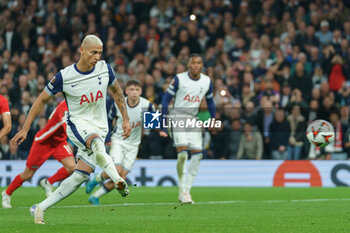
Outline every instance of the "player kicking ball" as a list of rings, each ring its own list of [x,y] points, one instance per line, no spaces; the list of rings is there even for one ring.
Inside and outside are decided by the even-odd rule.
[[[2,208],[12,208],[11,203],[11,194],[17,189],[26,181],[32,178],[35,173],[41,166],[51,155],[63,165],[55,174],[48,178],[42,179],[40,182],[40,186],[45,190],[46,196],[50,196],[52,193],[52,184],[65,179],[75,170],[75,164],[73,153],[67,143],[66,128],[66,116],[68,109],[65,101],[61,101],[57,106],[50,116],[47,123],[44,128],[39,131],[35,136],[27,161],[25,169],[22,173],[16,176],[7,189],[2,192]]]
[[[106,98],[108,86],[112,92],[114,99],[117,104],[123,118],[123,140],[130,136],[131,129],[128,115],[126,109],[125,101],[123,93],[120,88],[112,68],[104,61],[100,59],[103,49],[103,43],[99,38],[93,35],[89,35],[84,38],[80,48],[80,57],[78,62],[59,71],[49,83],[35,101],[27,117],[22,130],[15,135],[11,142],[15,144],[20,144],[26,139],[29,128],[36,117],[42,110],[51,97],[60,91],[64,94],[68,108],[67,127],[66,133],[69,138],[78,148],[77,157],[78,161],[74,172],[66,179],[61,184],[50,196],[40,203],[32,206],[30,210],[34,218],[34,223],[39,224],[44,224],[44,213],[48,208],[57,203],[71,194],[79,188],[81,184],[88,180],[90,173],[93,172],[97,163],[113,180],[114,186],[123,197],[129,195],[128,187],[124,179],[120,177],[110,156],[106,153],[106,149],[104,143],[108,130],[107,114],[106,109]]]
[[[165,94],[162,101],[162,115],[166,118],[168,111],[168,107],[170,100],[174,97],[173,107],[171,114],[179,116],[187,116],[192,119],[197,117],[200,105],[204,97],[206,98],[208,109],[212,118],[215,118],[215,105],[213,99],[213,85],[209,77],[201,73],[203,66],[203,61],[200,55],[191,54],[187,66],[189,71],[178,74],[174,77]],[[184,128],[180,129],[172,128],[172,136],[177,152],[177,168],[179,192],[178,200],[189,205],[194,203],[191,196],[190,191],[199,169],[203,149],[201,128]],[[188,158],[188,149],[191,154],[191,159],[186,174],[186,162]],[[160,131],[160,136],[167,138],[168,134],[166,128]]]
[[[110,153],[109,153],[113,160],[118,172],[123,179],[126,179],[127,174],[132,170],[139,148],[141,142],[142,124],[141,125],[142,117],[142,112],[146,110],[150,111],[154,111],[154,106],[145,98],[141,97],[142,91],[142,85],[140,81],[136,80],[129,80],[126,85],[125,92],[127,96],[125,100],[127,104],[127,111],[130,118],[130,122],[132,130],[129,138],[123,141],[122,128],[123,120],[120,111],[116,110],[118,106],[114,105],[109,113],[109,120],[117,119],[116,124],[112,132]],[[94,193],[89,198],[89,202],[94,205],[100,205],[99,198],[113,190],[113,181],[109,180],[104,184]],[[110,178],[105,172],[96,175],[86,184],[86,192],[91,193],[96,186],[98,184]]]

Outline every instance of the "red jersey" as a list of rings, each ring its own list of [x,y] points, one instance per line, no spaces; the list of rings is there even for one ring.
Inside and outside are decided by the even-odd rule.
[[[10,113],[8,102],[7,100],[4,96],[0,95],[0,114],[6,113]]]
[[[66,129],[66,117],[68,110],[67,106],[65,101],[61,101],[57,106],[50,116],[47,123],[43,129],[36,133],[34,140],[34,142],[40,143],[44,143],[53,145],[57,145],[67,140]]]

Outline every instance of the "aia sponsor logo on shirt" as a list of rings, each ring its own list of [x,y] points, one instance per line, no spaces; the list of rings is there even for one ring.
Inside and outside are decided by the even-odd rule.
[[[141,122],[140,121],[138,122],[132,122],[131,128],[133,129],[141,126]]]
[[[103,99],[103,95],[101,91],[100,90],[94,95],[91,91],[89,95],[85,95],[85,94],[81,96],[80,105],[82,105],[84,103],[89,103],[87,104],[92,103],[98,101],[99,99]]]
[[[200,100],[199,96],[194,96],[186,95],[184,99],[185,102],[194,103],[198,102],[199,104]]]

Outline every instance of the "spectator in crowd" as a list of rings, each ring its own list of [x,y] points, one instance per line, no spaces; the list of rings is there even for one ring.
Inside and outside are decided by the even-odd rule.
[[[314,99],[310,101],[309,110],[309,111],[306,118],[307,120],[307,124],[309,124],[318,118],[318,116],[319,102],[316,100]]]
[[[274,119],[271,124],[269,128],[269,136],[271,149],[271,153],[272,159],[283,160],[287,159],[288,154],[287,147],[289,143],[290,131],[290,127],[286,119],[285,118],[285,113],[283,109],[277,109],[274,115]]]
[[[317,88],[316,89],[321,87],[321,83],[323,82],[327,82],[328,81],[326,77],[324,76],[323,71],[321,67],[317,67],[314,69],[314,73],[312,77],[312,85],[313,89]]]
[[[335,55],[332,59],[332,63],[331,70],[329,76],[329,86],[330,90],[334,91],[338,91],[343,86],[343,82],[345,82],[345,76],[342,69],[343,62],[341,56],[339,55]]]
[[[238,150],[236,159],[254,159],[258,160],[262,159],[263,151],[263,142],[261,134],[257,131],[253,131],[253,127],[251,123],[249,122],[245,122],[243,128],[243,132],[240,138]]]
[[[312,84],[312,80],[310,76],[310,75],[305,72],[303,63],[299,62],[298,62],[295,67],[295,75],[290,78],[290,84],[292,89],[298,88],[303,94],[303,97],[305,101],[309,101],[311,97]]]
[[[210,148],[211,148],[209,155],[212,157],[210,158],[219,159],[224,158],[229,155],[227,155],[227,149],[228,137],[227,133],[224,129],[224,123],[223,125],[222,123],[220,128],[214,128],[211,133],[211,144]]]
[[[321,20],[320,26],[321,30],[316,32],[315,36],[319,39],[321,45],[325,45],[329,44],[332,40],[333,34],[329,29],[329,25],[328,21],[324,20],[322,22]]]
[[[336,107],[334,105],[334,98],[333,96],[329,94],[323,98],[322,105],[319,109],[318,113],[317,115],[319,119],[327,120],[328,122],[330,119],[330,114],[335,111],[336,111]]]
[[[228,127],[227,132],[227,141],[228,145],[226,146],[226,150],[224,153],[228,159],[236,159],[236,155],[237,156],[240,143],[240,139],[242,134],[242,129],[241,125],[242,125],[239,119],[234,119]]]
[[[254,102],[250,101],[248,102],[247,102],[244,108],[244,110],[242,114],[242,120],[245,122],[256,122],[257,118],[257,108],[256,110]]]
[[[306,127],[305,119],[303,115],[301,115],[301,110],[299,105],[294,105],[291,110],[291,113],[288,115],[287,120],[289,124],[290,132],[289,143],[287,148],[288,154],[287,160],[299,160],[301,155],[301,150],[304,142],[304,138]]]
[[[258,113],[257,120],[257,127],[263,138],[264,146],[264,158],[266,158],[270,157],[270,143],[271,141],[269,135],[270,132],[269,129],[274,117],[274,109],[271,101],[267,99],[262,99],[262,102],[261,107],[262,107]]]
[[[279,100],[280,98],[279,106],[282,108],[286,108],[286,107],[291,100],[291,88],[286,81],[285,83],[284,81],[282,88],[281,94]]]
[[[21,50],[22,46],[22,40],[21,36],[15,29],[15,21],[14,21],[10,19],[6,24],[6,26],[4,31],[2,34],[2,38],[3,38],[6,49],[11,52],[12,56],[13,55]]]

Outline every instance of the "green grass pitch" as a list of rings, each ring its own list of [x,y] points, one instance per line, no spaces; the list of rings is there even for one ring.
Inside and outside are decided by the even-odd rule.
[[[12,209],[0,209],[0,233],[26,232],[30,233],[39,232],[75,232],[97,232],[227,232],[264,232],[268,233],[277,232],[299,233],[324,232],[350,232],[350,188],[213,188],[195,187],[192,191],[193,198],[197,203],[193,205],[181,205],[177,200],[177,189],[173,187],[132,187],[130,197],[122,198],[115,190],[101,199],[102,206],[91,206],[88,202],[88,197],[83,187],[62,201],[45,212],[45,225],[35,225],[29,211],[31,205],[45,199],[43,191],[39,188],[21,188],[12,195]]]

